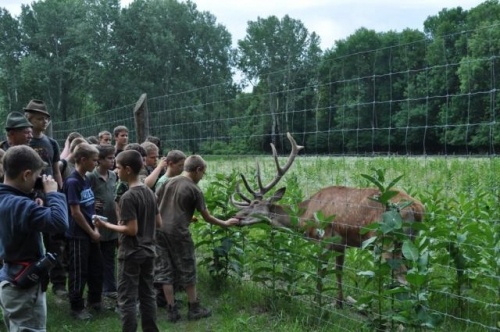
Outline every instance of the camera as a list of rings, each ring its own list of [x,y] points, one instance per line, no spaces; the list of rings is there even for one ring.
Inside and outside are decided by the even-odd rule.
[[[49,272],[56,263],[56,255],[51,253],[47,253],[46,255],[36,262],[30,264],[25,267],[20,273],[16,275],[14,281],[16,286],[20,288],[25,289],[32,287],[40,282],[44,278],[48,277]]]
[[[44,190],[42,176],[38,176],[36,180],[34,186],[34,190],[42,191]]]

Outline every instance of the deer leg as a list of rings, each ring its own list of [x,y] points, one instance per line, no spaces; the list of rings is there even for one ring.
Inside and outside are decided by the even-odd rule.
[[[316,292],[316,297],[315,301],[321,308],[322,304],[322,298],[324,282],[324,279],[327,273],[328,263],[328,256],[326,255],[320,254],[319,256],[317,268]]]
[[[342,280],[343,272],[343,268],[345,255],[345,251],[341,251],[337,257],[336,258],[336,278],[338,293],[337,291],[336,305],[338,308],[342,308],[344,299],[343,296],[343,284]]]
[[[386,260],[397,260],[401,261],[400,265],[392,271],[392,275],[395,280],[401,285],[407,285],[406,275],[407,269],[403,261],[402,262],[402,257],[401,253],[397,252],[389,252],[385,251],[382,255],[382,257]]]

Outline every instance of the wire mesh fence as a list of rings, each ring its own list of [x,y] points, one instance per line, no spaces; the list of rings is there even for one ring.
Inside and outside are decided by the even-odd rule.
[[[418,255],[408,262],[409,285],[393,286],[391,276],[383,273],[383,263],[374,261],[373,250],[348,249],[343,275],[346,293],[358,301],[346,310],[335,310],[336,275],[333,260],[318,263],[318,246],[298,233],[284,232],[271,228],[243,229],[230,233],[235,245],[242,247],[244,257],[229,259],[242,264],[242,270],[232,276],[250,280],[311,310],[310,317],[337,330],[351,330],[382,320],[417,328],[437,326],[445,330],[493,331],[500,328],[500,262],[499,183],[500,165],[496,153],[500,137],[496,117],[498,109],[498,54],[494,48],[479,57],[473,49],[474,35],[492,35],[488,42],[496,45],[493,30],[499,26],[487,26],[478,31],[466,31],[441,38],[444,51],[448,40],[463,41],[467,51],[463,58],[452,58],[444,52],[431,60],[425,56],[436,43],[420,40],[351,54],[326,61],[318,72],[302,73],[300,81],[282,81],[278,86],[262,82],[251,91],[237,94],[225,85],[214,85],[170,95],[148,98],[149,134],[159,137],[165,150],[178,149],[207,156],[209,177],[202,186],[207,192],[207,202],[212,200],[212,182],[234,181],[239,172],[251,178],[256,173],[254,159],[260,160],[262,174],[267,179],[275,173],[269,143],[275,144],[280,154],[286,154],[289,149],[285,133],[290,132],[305,149],[281,182],[288,187],[284,202],[293,207],[322,188],[332,185],[362,187],[373,185],[360,175],[373,173],[375,168],[383,171],[387,180],[403,175],[398,186],[423,203],[426,209],[424,226],[414,242]],[[54,123],[53,135],[62,144],[68,132],[77,131],[87,136],[122,125],[129,127],[131,142],[136,136],[132,111],[134,104],[69,121]],[[235,191],[234,186],[226,189],[225,205],[213,207],[220,216],[236,211],[229,206],[229,195]],[[422,54],[421,61],[409,62],[409,52]],[[319,279],[317,266],[326,263],[327,272]],[[204,250],[204,257],[212,257],[213,247]],[[281,70],[268,76],[286,77]],[[324,286],[319,293],[317,285],[321,282]],[[202,238],[204,230],[194,234]],[[324,309],[330,316],[321,315]],[[211,245],[217,247],[215,239]]]

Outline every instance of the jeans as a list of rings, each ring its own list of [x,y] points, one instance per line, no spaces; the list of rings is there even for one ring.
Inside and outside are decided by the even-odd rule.
[[[46,319],[47,315],[46,296],[45,292],[41,292],[41,285],[39,284],[28,289],[21,289],[6,281],[0,282],[0,303],[3,313],[3,318],[8,331],[12,332],[23,331],[33,331],[46,332]]]

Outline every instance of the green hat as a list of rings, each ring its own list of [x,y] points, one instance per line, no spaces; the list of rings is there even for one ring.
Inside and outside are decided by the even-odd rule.
[[[16,111],[9,113],[7,116],[5,127],[6,130],[15,129],[25,128],[29,127],[33,127],[33,126],[22,113]]]
[[[25,112],[36,112],[41,113],[50,118],[50,114],[47,112],[46,107],[43,101],[42,100],[32,99],[24,109]]]

